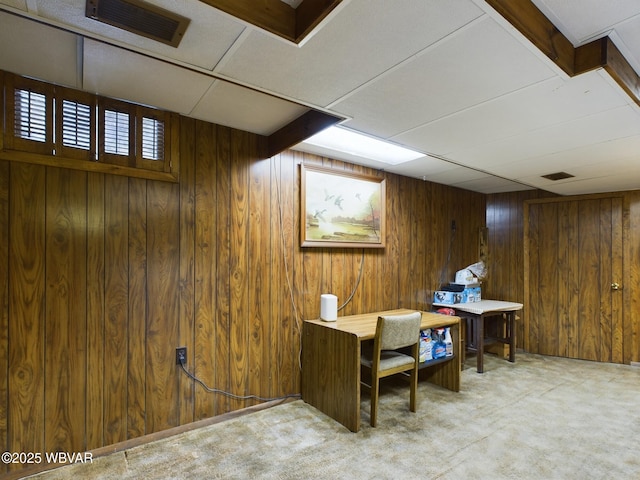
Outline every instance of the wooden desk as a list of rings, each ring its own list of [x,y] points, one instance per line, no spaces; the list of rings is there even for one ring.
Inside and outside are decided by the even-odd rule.
[[[484,347],[486,343],[485,334],[485,319],[505,319],[506,323],[500,337],[490,340],[509,344],[509,361],[514,363],[515,359],[516,342],[515,331],[515,320],[516,312],[522,309],[523,305],[519,303],[491,300],[483,300],[476,302],[449,305],[434,303],[433,306],[446,307],[453,308],[458,316],[466,319],[467,323],[466,344],[467,350],[475,351],[477,356],[477,373],[483,373],[483,359]]]
[[[302,346],[302,383],[301,387],[303,400],[341,423],[354,433],[360,429],[360,373],[361,342],[374,339],[378,316],[409,313],[415,311],[410,309],[399,309],[380,312],[340,317],[334,322],[327,322],[320,320],[308,320],[303,323]],[[454,356],[421,364],[420,377],[454,391],[459,391],[461,363],[458,349],[460,344],[459,337],[460,318],[427,312],[422,312],[421,329],[431,328],[450,327],[454,350]]]

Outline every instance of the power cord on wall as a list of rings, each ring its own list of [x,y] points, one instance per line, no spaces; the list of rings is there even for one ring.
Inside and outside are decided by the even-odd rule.
[[[191,379],[202,386],[207,392],[219,394],[238,400],[257,400],[263,402],[283,400],[290,398],[301,398],[301,394],[290,394],[279,397],[268,398],[255,395],[237,395],[218,389],[207,386],[204,382],[188,371],[185,365],[185,362],[181,360],[179,364],[183,372]]]
[[[362,250],[362,254],[361,258],[360,267],[356,283],[351,293],[347,299],[337,310],[339,311],[343,309],[352,299],[353,298],[358,287],[360,283],[363,270],[365,250],[364,251],[364,247]]]

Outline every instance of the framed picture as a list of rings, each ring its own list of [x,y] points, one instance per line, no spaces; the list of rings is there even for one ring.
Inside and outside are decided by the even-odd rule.
[[[301,243],[302,247],[384,248],[385,238],[385,180],[377,177],[361,175],[356,173],[313,166],[301,165]]]

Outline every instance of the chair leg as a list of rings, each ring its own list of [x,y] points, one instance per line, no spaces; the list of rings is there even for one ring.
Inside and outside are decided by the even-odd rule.
[[[372,378],[371,393],[371,403],[370,424],[372,427],[376,427],[377,419],[378,398],[379,394],[379,378],[377,377]]]
[[[411,372],[410,381],[411,385],[410,386],[410,412],[416,412],[417,392],[418,371],[414,368]]]

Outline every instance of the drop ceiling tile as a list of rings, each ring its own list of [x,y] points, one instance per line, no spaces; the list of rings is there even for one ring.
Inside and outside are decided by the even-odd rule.
[[[600,175],[596,175],[586,178],[582,177],[575,179],[560,180],[555,182],[537,177],[532,177],[523,179],[538,188],[555,193],[563,195],[575,195],[591,193],[598,193],[640,189],[640,168],[634,166],[633,168],[617,169],[610,169],[608,173]]]
[[[425,157],[388,168],[389,171],[403,175],[418,178],[423,178],[427,180],[437,175],[450,171],[460,169],[461,167],[453,163],[440,159],[429,156],[425,156]]]
[[[384,0],[351,0],[301,47],[296,46],[258,31],[251,33],[234,52],[230,59],[223,62],[216,71],[232,79],[240,79],[251,84],[288,97],[292,99],[325,107],[375,77],[462,27],[484,13],[470,0],[403,0],[401,9],[398,3]]]
[[[485,175],[485,176],[475,179],[452,184],[452,186],[485,194],[529,190],[533,189],[533,187],[501,178],[489,175]]]
[[[456,166],[456,167],[431,175],[427,175],[426,179],[437,183],[450,184],[458,184],[470,181],[478,180],[490,176],[486,173],[461,166]]]
[[[162,109],[184,114],[189,114],[214,80],[210,77],[169,64],[158,60],[92,40],[84,40],[84,69],[83,88],[101,95],[152,106]]]
[[[437,120],[397,136],[392,139],[403,144],[409,144],[423,151],[446,156],[455,149],[469,148],[545,127],[551,124],[559,124],[606,110],[625,105],[629,102],[619,92],[612,89],[609,82],[595,71],[567,80],[555,77],[504,96],[493,99],[471,108]]]
[[[605,35],[610,30],[618,23],[630,17],[640,14],[640,3],[635,0],[617,0],[613,2],[598,0],[531,0],[575,46],[579,45],[591,39]]]
[[[541,176],[559,171],[563,171],[577,176],[588,169],[599,170],[602,166],[604,169],[619,168],[623,169],[640,164],[640,135],[632,136],[583,146],[570,150],[563,151],[497,166],[490,168],[491,172],[509,178],[521,179],[533,176]],[[592,176],[593,172],[586,175]]]
[[[275,97],[270,95],[223,81],[214,81],[210,88],[190,113],[192,117],[262,135],[269,135],[292,121],[310,109]]]
[[[76,63],[77,57],[77,36],[69,33],[24,19],[16,15],[0,12],[0,68],[7,71],[74,88],[78,88]]]
[[[39,16],[74,27],[79,31],[90,32],[92,37],[99,37],[112,40],[121,45],[128,45],[140,51],[179,61],[211,71],[246,27],[241,23],[228,16],[197,0],[156,0],[151,2],[156,6],[190,19],[190,23],[178,48],[140,36],[86,17],[85,12],[86,0],[67,0],[63,1],[37,0],[37,12]]]
[[[450,153],[447,157],[459,163],[474,168],[483,167],[487,170],[493,170],[496,166],[521,161],[531,161],[535,158],[560,152],[572,150],[587,145],[591,145],[640,134],[640,120],[639,113],[632,106],[624,106],[602,112],[558,125],[527,132],[490,143]]]
[[[473,106],[551,78],[554,74],[547,64],[525,47],[522,43],[489,17],[486,16],[417,56],[410,62],[382,77],[335,105],[333,110],[354,118],[351,123],[352,127],[385,138],[393,137],[400,133]]]

